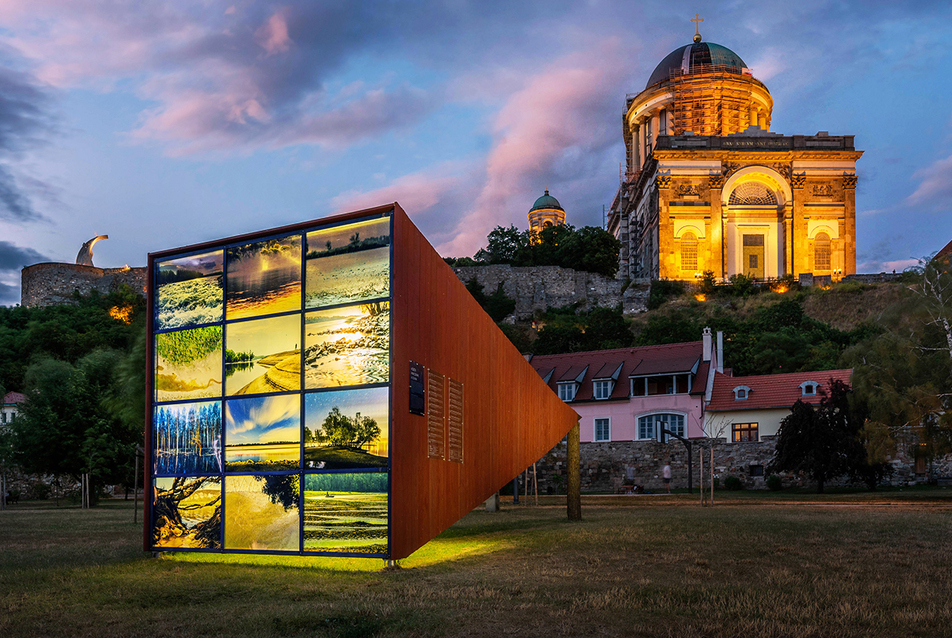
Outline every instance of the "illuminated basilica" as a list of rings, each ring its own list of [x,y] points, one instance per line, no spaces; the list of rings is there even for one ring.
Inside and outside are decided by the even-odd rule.
[[[763,280],[806,273],[838,279],[855,271],[855,163],[863,153],[854,149],[853,135],[833,136],[822,130],[815,135],[784,135],[770,132],[773,101],[769,92],[736,53],[721,45],[705,42],[697,29],[693,43],[680,47],[664,58],[651,74],[644,90],[628,99],[623,125],[627,156],[621,184],[608,216],[608,228],[621,242],[619,277],[694,280],[709,270],[720,280],[739,273]]]

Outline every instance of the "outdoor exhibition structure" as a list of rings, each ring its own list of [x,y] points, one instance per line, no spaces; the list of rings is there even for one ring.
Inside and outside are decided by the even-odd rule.
[[[147,379],[147,488],[144,547],[148,552],[169,550],[374,556],[393,560],[406,557],[477,506],[550,449],[577,423],[577,414],[556,397],[482,309],[396,203],[381,207],[149,255],[150,332]]]

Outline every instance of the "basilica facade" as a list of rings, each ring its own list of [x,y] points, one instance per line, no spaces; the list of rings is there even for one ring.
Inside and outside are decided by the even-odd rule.
[[[852,135],[836,136],[823,131],[813,135],[781,135],[770,131],[773,102],[769,92],[737,54],[723,46],[703,41],[697,33],[693,42],[668,54],[652,73],[644,90],[628,99],[623,127],[627,156],[621,184],[608,215],[608,228],[621,242],[619,277],[694,280],[708,270],[721,280],[740,273],[761,280],[806,273],[829,276],[834,280],[855,272],[855,164],[863,153],[855,149]]]

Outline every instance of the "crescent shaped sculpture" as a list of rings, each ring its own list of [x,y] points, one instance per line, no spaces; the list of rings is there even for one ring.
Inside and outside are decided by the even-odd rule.
[[[85,242],[76,257],[76,264],[79,265],[93,266],[94,265],[92,260],[93,254],[92,248],[95,243],[101,240],[108,239],[108,235],[99,235]]]

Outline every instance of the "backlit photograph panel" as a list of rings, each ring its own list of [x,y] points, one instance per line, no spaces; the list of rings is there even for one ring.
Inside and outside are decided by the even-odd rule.
[[[386,555],[388,551],[388,475],[384,473],[331,473],[305,475],[304,510],[304,551],[361,553]]]
[[[389,381],[389,302],[373,302],[364,304],[306,313],[305,318],[305,388],[319,388],[369,384]]]
[[[262,241],[229,248],[226,252],[226,319],[230,320],[300,309],[301,303],[301,234],[287,237]]]
[[[307,235],[305,305],[309,308],[351,303],[389,296],[390,245],[390,218],[381,218],[312,232]]]
[[[223,251],[220,250],[158,263],[155,276],[156,295],[156,329],[168,329],[220,322],[223,316]]]
[[[386,467],[388,460],[389,387],[380,387],[311,393],[305,396],[304,453],[304,469],[336,469]]]
[[[158,548],[179,548],[218,549],[221,545],[221,479],[216,477],[198,477],[154,478],[152,512],[153,523],[152,546]]]
[[[229,475],[225,477],[224,549],[300,551],[300,521],[299,514],[300,474],[287,475],[245,476]]]
[[[229,472],[256,472],[294,470],[300,468],[300,446],[301,428],[299,395],[293,395],[247,398],[228,400],[225,405],[225,469]]]
[[[209,326],[205,327],[155,334],[155,348],[156,362],[154,379],[156,400],[161,402],[188,399],[220,397],[222,393],[222,326]]]
[[[301,318],[298,314],[227,324],[225,350],[225,395],[255,394],[294,391],[300,390],[300,364]]]
[[[176,474],[205,474],[222,472],[222,418],[220,401],[164,405],[155,408],[153,424],[154,440],[154,473],[159,475]]]

